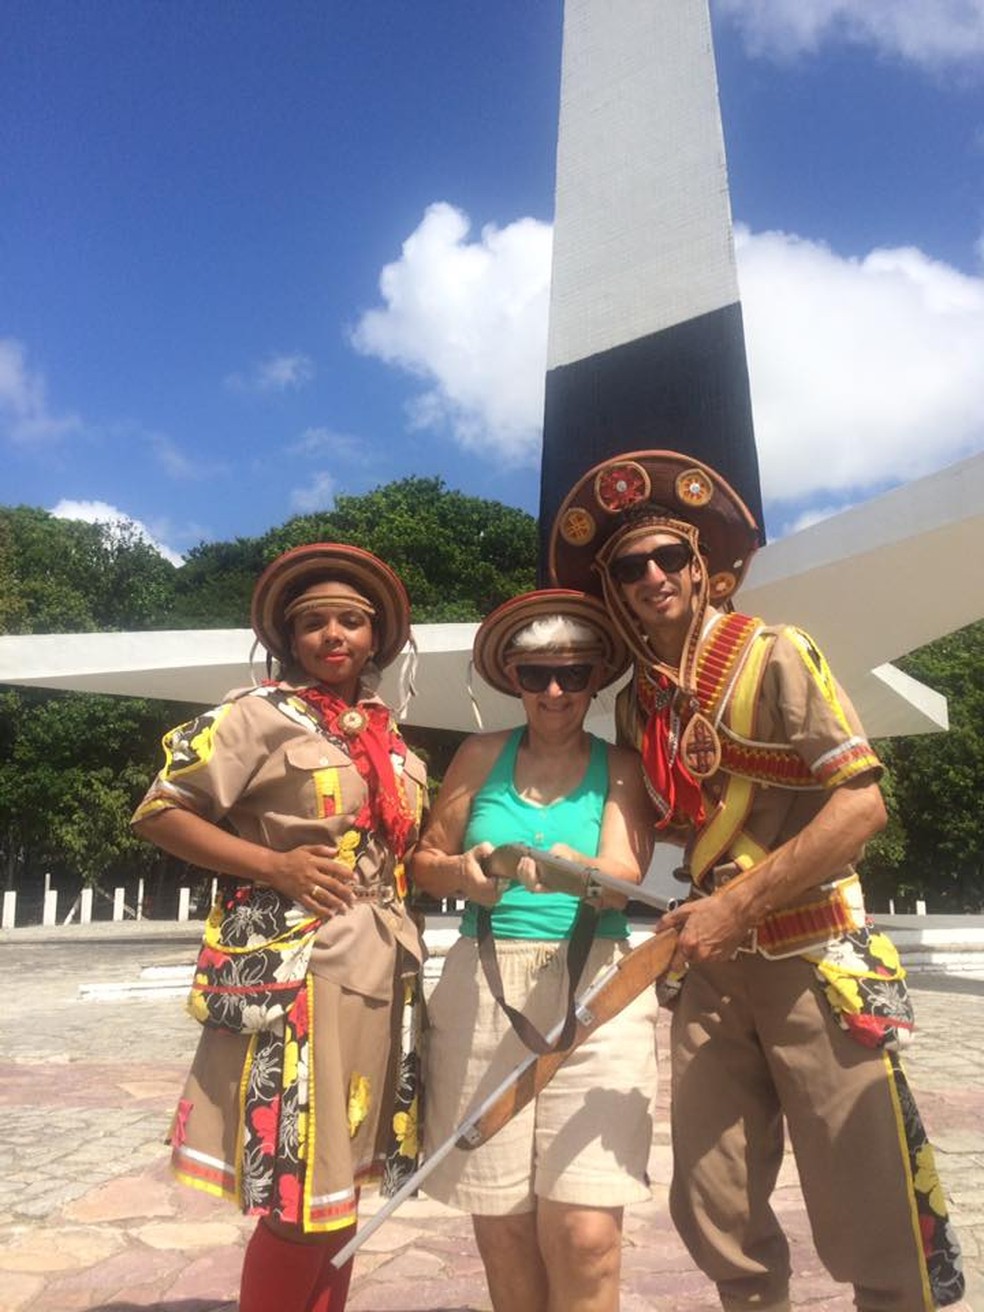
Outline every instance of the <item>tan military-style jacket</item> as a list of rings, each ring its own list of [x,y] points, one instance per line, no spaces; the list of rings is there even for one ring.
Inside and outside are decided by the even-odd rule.
[[[419,961],[422,955],[421,939],[399,896],[397,864],[393,854],[375,834],[359,834],[353,823],[366,799],[366,784],[344,749],[316,730],[304,713],[292,714],[289,699],[272,695],[292,691],[289,684],[232,692],[220,705],[168,733],[163,740],[167,760],[134,814],[135,821],[173,807],[185,808],[216,824],[228,825],[242,838],[277,851],[318,843],[354,870],[358,891],[357,902],[343,914],[332,916],[319,930],[311,960],[311,971],[364,995],[385,1000],[392,995],[395,950],[399,944]],[[426,797],[426,768],[409,749],[404,762],[393,762],[416,825],[411,841],[416,841]]]
[[[725,740],[731,732],[733,744],[748,745],[751,786],[743,800],[740,830],[758,849],[767,854],[798,834],[821,810],[832,788],[867,774],[877,780],[883,768],[866,738],[854,707],[832,675],[822,654],[808,635],[793,627],[761,625],[752,641],[748,667],[757,662],[758,671],[751,696],[751,710],[744,734],[735,732],[736,701],[742,690],[741,679],[719,709],[718,733]],[[631,683],[619,693],[617,713],[620,740],[638,747],[644,727]],[[702,782],[709,826],[727,790],[730,774],[724,767]],[[795,756],[798,764],[785,783],[768,780],[770,748],[775,762]],[[777,778],[782,774],[781,764],[775,764]],[[752,771],[757,766],[763,770],[757,777]],[[687,844],[692,851],[697,834]]]

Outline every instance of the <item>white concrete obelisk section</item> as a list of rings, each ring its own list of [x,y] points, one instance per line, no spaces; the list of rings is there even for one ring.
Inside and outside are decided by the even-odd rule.
[[[565,365],[739,301],[724,148],[706,0],[566,0],[555,198],[555,233],[547,369]]]
[[[760,491],[734,251],[724,145],[707,0],[565,0],[541,496],[541,541],[568,489],[584,471],[603,458],[635,449],[664,447],[686,451],[714,466],[733,484],[762,523]]]

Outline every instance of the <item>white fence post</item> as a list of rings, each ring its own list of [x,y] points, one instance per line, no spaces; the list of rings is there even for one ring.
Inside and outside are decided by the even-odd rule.
[[[144,877],[138,878],[135,919],[139,921],[143,919],[145,888]]]
[[[80,924],[86,924],[91,923],[92,919],[93,905],[93,889],[90,887],[84,887],[81,892],[80,899]]]
[[[916,903],[916,914],[920,916],[925,916],[927,913],[926,901],[917,898]]]
[[[123,920],[125,911],[124,898],[125,890],[121,887],[115,887],[113,897],[113,913],[112,918],[114,922]]]
[[[179,889],[178,911],[177,918],[179,922],[185,922],[189,920],[190,912],[190,888],[182,885]]]
[[[55,925],[57,922],[57,905],[58,897],[57,890],[51,890],[50,888],[45,891],[43,903],[42,925],[46,927]]]
[[[0,926],[5,930],[15,928],[17,893],[15,890],[8,890],[3,892],[2,915],[2,920],[0,920]]]

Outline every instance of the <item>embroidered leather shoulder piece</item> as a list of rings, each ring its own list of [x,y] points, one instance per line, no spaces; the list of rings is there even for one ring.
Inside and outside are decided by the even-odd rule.
[[[749,644],[762,625],[760,620],[737,613],[728,613],[716,624],[700,650],[695,673],[696,693],[701,713],[715,726]],[[675,692],[674,686],[664,677],[654,678],[643,666],[637,666],[634,684],[635,698],[643,721],[669,703]]]
[[[754,706],[766,664],[765,660],[746,660],[753,642],[772,642],[773,634],[759,621],[753,621],[755,628],[744,632],[744,643],[730,664],[734,672],[730,682],[722,691],[716,708],[721,745],[721,770],[753,781],[790,789],[815,790],[823,786],[792,745],[754,741],[748,732],[742,733],[737,724],[734,710],[739,702],[750,702],[749,714],[740,717],[749,728],[754,725]]]
[[[715,625],[700,651],[696,674],[697,694],[702,712],[716,727],[735,680],[739,677],[749,645],[762,627],[762,620],[735,612],[727,614]]]

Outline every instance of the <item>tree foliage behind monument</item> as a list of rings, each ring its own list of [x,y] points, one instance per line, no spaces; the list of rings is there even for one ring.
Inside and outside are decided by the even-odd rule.
[[[984,909],[984,620],[946,636],[897,662],[905,672],[948,697],[949,729],[946,733],[905,737],[877,744],[889,773],[890,825],[872,849],[865,870],[868,882],[885,895],[902,899],[898,909],[909,908],[917,898],[925,899],[931,910],[955,912]]]
[[[199,545],[179,570],[164,559],[131,528],[60,520],[35,507],[0,508],[0,632],[16,634],[138,629],[248,627],[251,589],[262,568],[284,549],[319,539],[351,542],[376,552],[394,566],[406,583],[417,622],[476,620],[501,601],[535,583],[536,522],[522,511],[449,490],[439,478],[407,478],[360,496],[340,496],[333,511],[293,518],[259,537]],[[132,836],[127,819],[161,759],[159,741],[163,731],[201,708],[138,699],[0,688],[0,883],[39,896],[43,875],[110,887],[125,875],[158,875],[169,860]],[[413,731],[439,768],[451,744],[441,732]]]
[[[251,589],[260,570],[282,550],[317,539],[351,542],[377,552],[395,567],[407,584],[417,622],[477,620],[506,598],[535,584],[536,522],[524,512],[450,490],[437,478],[407,478],[360,496],[340,496],[331,512],[295,517],[259,537],[199,545],[178,570],[143,541],[134,529],[59,520],[35,507],[0,508],[0,633],[30,633],[169,628],[248,627]],[[165,729],[194,713],[196,707],[137,699],[0,688],[0,884],[37,890],[45,873],[110,887],[125,874],[160,876],[168,860],[131,836],[127,818],[160,760],[159,738]],[[877,908],[893,896],[901,910],[923,897],[934,910],[980,910],[984,898],[984,621],[934,643],[898,662],[908,672],[948,696],[951,732],[879,743],[888,771],[884,785],[892,818],[887,831],[869,846],[864,873]],[[435,731],[409,730],[439,772],[455,737]]]

